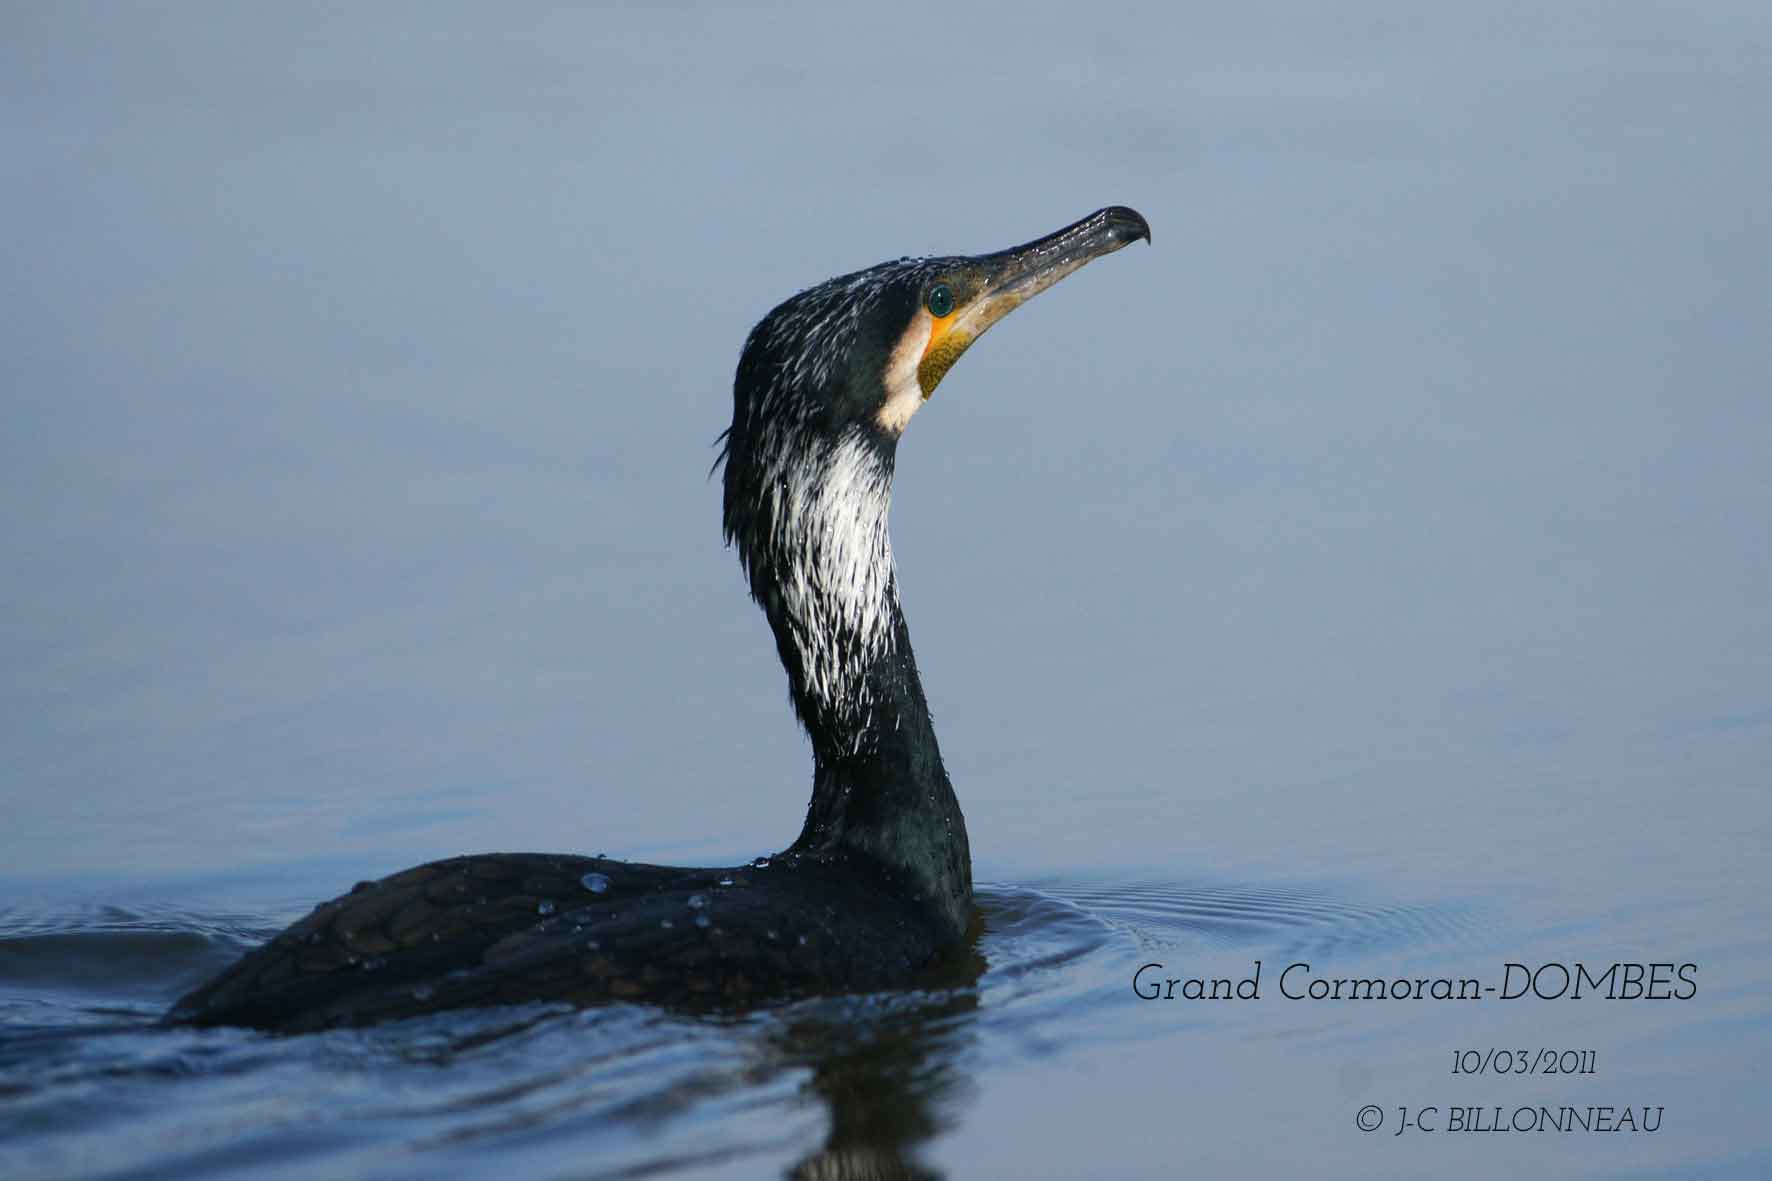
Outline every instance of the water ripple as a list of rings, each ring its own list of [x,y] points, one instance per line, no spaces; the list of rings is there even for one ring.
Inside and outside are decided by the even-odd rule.
[[[1051,884],[1045,887],[1053,897],[1069,901],[1107,925],[1132,937],[1143,949],[1261,947],[1277,954],[1302,955],[1345,952],[1361,954],[1466,940],[1480,931],[1472,910],[1462,904],[1367,900],[1318,887],[1240,883],[1142,881],[1116,884]]]
[[[976,966],[925,990],[813,1000],[732,1018],[692,1018],[626,1005],[577,1012],[559,1004],[453,1012],[372,1028],[289,1038],[238,1030],[165,1029],[153,1024],[167,1000],[273,932],[270,916],[107,904],[54,913],[0,909],[0,1092],[19,1137],[0,1151],[0,1174],[27,1161],[37,1176],[78,1176],[111,1166],[194,1175],[233,1173],[270,1152],[293,1168],[400,1175],[497,1167],[511,1171],[558,1160],[563,1144],[593,1151],[612,1175],[803,1154],[806,1168],[839,1170],[914,1146],[956,1118],[978,1070],[1033,1061],[1074,1046],[1148,1036],[1153,1012],[1128,1004],[1127,978],[1145,958],[1200,961],[1226,949],[1253,956],[1387,952],[1467,939],[1476,929],[1467,910],[1287,884],[1066,879],[979,888],[983,928],[974,950]],[[1225,1020],[1221,1010],[1166,1010],[1168,1030]]]

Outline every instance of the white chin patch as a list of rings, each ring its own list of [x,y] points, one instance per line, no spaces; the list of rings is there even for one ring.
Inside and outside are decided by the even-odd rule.
[[[888,360],[884,376],[886,397],[875,418],[881,429],[894,436],[901,435],[911,418],[926,400],[918,379],[918,369],[931,336],[933,321],[926,309],[919,308]]]

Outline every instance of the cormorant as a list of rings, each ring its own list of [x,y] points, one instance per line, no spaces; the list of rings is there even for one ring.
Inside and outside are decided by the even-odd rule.
[[[812,743],[815,785],[801,836],[782,854],[729,868],[674,868],[571,855],[487,854],[441,860],[359,886],[315,910],[175,1004],[169,1022],[302,1030],[364,1023],[460,1006],[559,999],[579,1003],[631,999],[673,1006],[738,1009],[765,1000],[906,986],[966,941],[974,910],[966,825],[940,755],[900,604],[887,522],[897,444],[909,420],[970,343],[1009,311],[1091,260],[1151,234],[1141,214],[1116,205],[1023,246],[980,256],[900,259],[826,281],[781,303],[749,333],[736,373],[732,424],[724,435],[723,530],[773,631],[795,710]]]

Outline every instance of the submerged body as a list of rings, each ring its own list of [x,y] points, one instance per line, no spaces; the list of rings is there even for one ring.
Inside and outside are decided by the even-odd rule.
[[[565,855],[488,853],[432,863],[368,884],[325,904],[183,999],[167,1015],[173,1021],[297,1030],[356,1024],[468,1005],[546,1000],[637,1000],[674,1006],[735,1008],[798,996],[900,987],[921,980],[964,944],[973,920],[970,856],[964,820],[940,755],[900,604],[887,523],[897,442],[910,418],[972,341],[1013,308],[1091,260],[1150,234],[1142,216],[1113,206],[1027,245],[983,256],[897,260],[809,288],[775,308],[749,335],[737,370],[732,424],[724,436],[724,528],[776,638],[793,705],[814,749],[814,792],[800,837],[783,855],[738,868],[671,868]]]

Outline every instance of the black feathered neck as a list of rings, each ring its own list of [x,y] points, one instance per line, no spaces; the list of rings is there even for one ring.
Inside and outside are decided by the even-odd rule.
[[[775,636],[796,713],[811,740],[815,763],[814,790],[804,830],[789,853],[820,856],[860,853],[874,860],[959,933],[970,916],[970,863],[963,817],[945,772],[902,612],[888,526],[897,439],[874,425],[887,357],[914,311],[917,286],[938,261],[905,260],[814,287],[776,308],[749,335],[735,380],[733,424],[724,437],[724,530]]]

